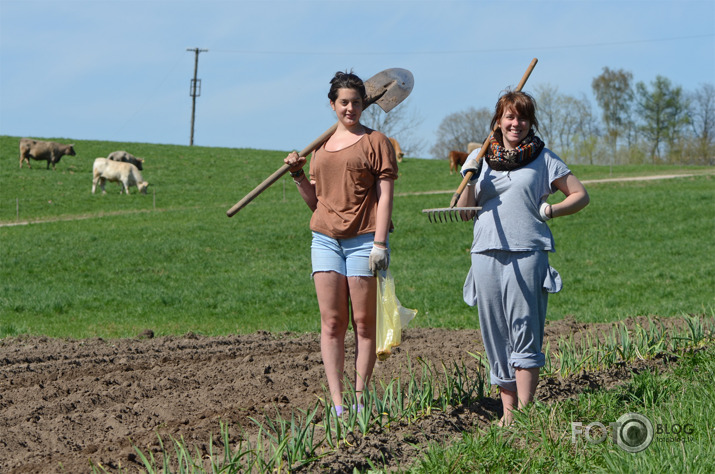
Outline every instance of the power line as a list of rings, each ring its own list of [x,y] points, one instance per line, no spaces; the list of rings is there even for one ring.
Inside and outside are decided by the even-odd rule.
[[[279,55],[313,55],[317,56],[328,55],[340,55],[349,54],[352,56],[374,56],[397,55],[432,55],[488,53],[567,49],[573,49],[634,44],[662,42],[715,37],[713,33],[695,35],[665,38],[589,43],[564,45],[546,46],[535,46],[516,48],[484,49],[456,50],[412,51],[363,51],[288,51],[266,50],[220,50],[212,49],[213,52],[221,53],[242,54]]]

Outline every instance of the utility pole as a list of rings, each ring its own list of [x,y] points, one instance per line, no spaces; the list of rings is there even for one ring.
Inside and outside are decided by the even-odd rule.
[[[194,76],[191,82],[190,89],[190,94],[192,98],[191,132],[190,139],[190,146],[193,146],[194,130],[195,115],[196,99],[197,96],[200,96],[201,90],[201,80],[197,79],[198,63],[199,53],[208,51],[207,49],[191,48],[187,48],[187,51],[193,51],[195,54],[195,59]]]

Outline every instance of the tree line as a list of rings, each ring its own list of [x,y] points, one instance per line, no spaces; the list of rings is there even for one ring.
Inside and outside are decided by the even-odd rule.
[[[593,79],[591,86],[599,112],[593,110],[592,102],[583,93],[578,97],[559,93],[558,88],[550,84],[536,85],[533,95],[537,103],[537,116],[539,120],[539,132],[546,144],[568,163],[583,164],[623,164],[660,163],[702,165],[715,165],[715,86],[711,83],[703,83],[695,91],[685,91],[665,77],[659,75],[648,84],[641,82],[634,83],[632,73],[621,69],[614,71],[605,66],[602,73]],[[446,158],[450,150],[466,151],[469,142],[483,142],[490,132],[489,125],[493,111],[487,108],[471,108],[447,115],[437,129],[437,140],[430,151],[434,158]]]

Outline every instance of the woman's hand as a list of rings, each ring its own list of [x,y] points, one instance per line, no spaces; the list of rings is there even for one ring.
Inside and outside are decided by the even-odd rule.
[[[290,172],[296,172],[302,169],[306,162],[306,157],[300,157],[296,151],[292,151],[284,160],[284,163],[290,166]]]
[[[388,270],[390,257],[388,248],[377,243],[374,243],[369,258],[369,267],[370,271],[374,274],[378,271],[383,270]]]

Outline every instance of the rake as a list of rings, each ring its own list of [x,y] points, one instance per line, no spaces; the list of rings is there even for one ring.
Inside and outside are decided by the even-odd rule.
[[[446,208],[423,209],[422,213],[427,214],[428,218],[431,223],[442,222],[455,222],[472,220],[477,214],[481,207],[455,207],[464,189],[472,177],[475,171],[468,171],[451,199],[450,206]],[[481,147],[476,157],[477,165],[477,169],[481,169],[483,157],[486,152],[489,142],[498,126],[496,123],[494,127],[490,132]],[[521,80],[514,91],[521,91],[538,61],[535,57],[531,62]]]
[[[423,209],[422,212],[428,215],[429,221],[433,223],[442,222],[468,221],[473,219],[477,214],[481,207],[452,207],[446,208]]]

